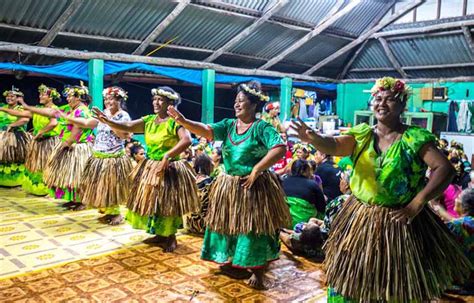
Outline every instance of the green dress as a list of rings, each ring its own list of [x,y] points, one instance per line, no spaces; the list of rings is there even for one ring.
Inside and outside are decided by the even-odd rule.
[[[145,130],[144,132],[148,158],[155,161],[161,161],[164,155],[179,142],[178,130],[180,127],[174,120],[170,118],[164,122],[160,123],[155,123],[156,115],[148,115],[141,118],[145,124]],[[126,220],[131,224],[133,228],[143,229],[147,230],[148,233],[166,237],[176,234],[177,230],[182,224],[182,216],[173,216],[167,217],[158,215],[150,216],[141,216],[137,213],[133,212],[129,210],[126,216]]]
[[[51,196],[57,199],[61,199],[69,201],[80,201],[76,188],[61,188],[50,188],[50,196]],[[65,114],[70,117],[83,118],[92,118],[92,114],[89,109],[86,105],[82,105],[73,110],[68,105],[60,108],[65,112]],[[66,141],[71,137],[71,133],[74,125],[70,123],[65,119],[60,118],[58,121],[60,131],[59,136],[62,142]],[[81,129],[80,133],[77,136],[74,143],[78,144],[83,143],[91,143],[94,138],[92,129],[84,128],[86,129]]]
[[[351,159],[354,164],[350,185],[353,195],[364,203],[387,207],[400,207],[409,203],[426,185],[425,178],[427,166],[419,156],[419,152],[424,145],[431,142],[436,142],[436,137],[425,129],[415,126],[409,126],[398,141],[394,142],[385,152],[377,153],[374,147],[374,138],[372,128],[366,124],[359,124],[344,134],[354,136],[356,143]],[[328,287],[328,302],[353,302],[339,295],[332,289]]]
[[[25,192],[40,196],[48,194],[49,190],[47,186],[43,182],[43,172],[32,172],[25,168],[25,178],[22,184],[22,188]],[[47,126],[50,122],[50,118],[42,116],[37,114],[33,114],[33,135],[36,136],[40,130]],[[54,137],[58,136],[60,132],[60,128],[59,123],[55,128],[43,134],[44,140]],[[53,105],[51,109],[58,109],[57,105]]]
[[[23,183],[25,168],[23,163],[0,163],[0,186],[5,186],[10,187],[19,186]],[[15,122],[19,119],[17,117],[4,112],[0,110],[0,131],[6,131],[8,127],[11,123]],[[26,125],[15,128],[16,130],[25,131],[26,129]],[[22,110],[21,106],[18,105],[13,108],[15,110]],[[8,108],[8,104],[1,104],[0,107]]]
[[[233,176],[245,176],[250,174],[254,166],[267,154],[269,150],[278,146],[284,146],[282,139],[272,125],[261,120],[257,120],[251,125],[247,131],[242,134],[237,133],[237,119],[225,119],[217,123],[209,124],[213,131],[214,140],[218,140],[223,141],[222,152],[224,163],[226,173]],[[202,259],[220,263],[231,263],[234,267],[249,268],[260,268],[266,265],[270,261],[277,259],[279,255],[280,246],[278,234],[272,235],[256,235],[252,233],[232,236],[215,232],[206,227],[201,256]]]

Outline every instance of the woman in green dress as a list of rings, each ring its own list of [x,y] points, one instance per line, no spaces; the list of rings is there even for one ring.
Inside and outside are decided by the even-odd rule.
[[[56,118],[46,117],[33,113],[27,110],[3,109],[7,113],[19,117],[27,118],[33,120],[33,140],[30,141],[27,152],[25,163],[25,177],[22,183],[22,189],[26,192],[34,195],[43,196],[48,194],[48,188],[43,181],[43,172],[46,167],[48,159],[59,140],[60,127]],[[60,94],[54,89],[43,84],[38,87],[39,95],[40,108],[58,109],[54,102],[60,100]]]
[[[441,194],[454,175],[453,167],[436,147],[436,137],[426,130],[415,126],[404,125],[400,121],[400,116],[405,108],[410,89],[401,80],[385,77],[377,81],[372,90],[374,98],[374,113],[378,123],[373,127],[363,124],[357,125],[343,135],[336,137],[324,137],[316,133],[300,120],[291,125],[301,140],[312,143],[317,149],[329,155],[350,156],[354,164],[350,184],[353,194],[345,203],[335,219],[325,248],[326,256],[325,265],[329,287],[328,302],[374,301],[409,302],[429,301],[437,298],[455,281],[460,281],[469,274],[470,264],[443,224],[429,208],[425,206],[427,202]],[[425,172],[428,167],[432,170],[429,180],[425,182]]]
[[[54,118],[58,119],[60,125],[59,142],[53,150],[48,160],[43,176],[45,184],[49,187],[50,195],[55,198],[68,201],[61,206],[74,210],[79,210],[84,209],[84,205],[80,201],[78,190],[87,159],[91,156],[92,152],[91,142],[93,141],[93,135],[91,129],[79,127],[60,117],[63,115],[59,109],[51,108],[42,108],[31,106],[23,103],[24,108],[33,113],[50,118]],[[66,86],[63,93],[67,100],[68,104],[64,110],[64,115],[77,118],[90,118],[91,114],[87,104],[91,101],[87,86]]]
[[[8,110],[22,111],[22,107],[18,104],[19,100],[23,98],[23,93],[15,88],[2,93],[6,100],[6,104],[0,104],[0,186],[13,187],[21,185],[23,181],[25,168],[24,163],[26,157],[28,145],[31,139],[30,134],[26,132],[26,126],[29,121],[28,117],[18,117],[8,114]]]
[[[191,145],[191,137],[188,131],[176,123],[167,113],[168,106],[176,107],[180,102],[180,95],[169,87],[160,87],[152,90],[154,115],[148,115],[136,120],[125,122],[113,121],[97,108],[92,109],[99,121],[109,126],[115,131],[139,133],[144,133],[148,159],[141,160],[132,172],[132,186],[127,205],[129,211],[126,218],[134,228],[146,229],[148,233],[156,235],[144,241],[149,244],[164,243],[166,252],[172,252],[177,248],[176,231],[182,224],[182,215],[199,209],[199,202],[194,172],[189,164],[179,160],[179,155]]]
[[[256,113],[261,110],[267,97],[263,95],[258,81],[239,85],[234,107],[236,114],[236,119],[225,119],[217,123],[207,125],[187,119],[174,108],[169,107],[169,113],[178,123],[197,135],[204,136],[210,140],[218,140],[223,141],[222,149],[225,171],[218,176],[210,190],[208,212],[206,218],[207,225],[201,255],[202,259],[222,264],[221,269],[232,274],[239,272],[246,274],[249,268],[252,273],[249,282],[251,286],[259,289],[264,288],[264,271],[268,262],[279,258],[280,247],[278,239],[278,229],[288,225],[291,220],[280,183],[275,175],[268,172],[269,168],[283,156],[286,150],[281,138],[272,125],[256,118]]]

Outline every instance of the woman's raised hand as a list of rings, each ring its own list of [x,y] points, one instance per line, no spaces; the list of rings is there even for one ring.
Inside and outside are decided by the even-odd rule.
[[[179,124],[181,124],[183,121],[184,123],[185,118],[182,113],[179,112],[175,107],[170,105],[169,107],[168,105],[167,111],[168,115]]]
[[[109,120],[107,116],[106,116],[104,112],[102,112],[99,108],[95,107],[92,108],[92,113],[93,113],[95,118],[101,122],[107,124],[107,123]]]
[[[294,119],[291,123],[290,127],[297,133],[297,137],[302,141],[310,143],[315,139],[316,135],[313,129],[312,129],[299,118],[298,117],[296,122]]]

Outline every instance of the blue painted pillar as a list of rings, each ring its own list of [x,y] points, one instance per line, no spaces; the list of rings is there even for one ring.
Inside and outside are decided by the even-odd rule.
[[[201,122],[207,124],[214,122],[214,110],[215,88],[215,70],[210,69],[206,69],[202,71],[202,109]]]

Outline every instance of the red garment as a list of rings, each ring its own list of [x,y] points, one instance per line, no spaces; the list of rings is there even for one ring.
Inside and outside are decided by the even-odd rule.
[[[291,162],[292,158],[292,152],[288,150],[287,150],[284,157],[282,158],[277,162],[272,167],[274,171],[277,171],[284,168],[285,167]]]

